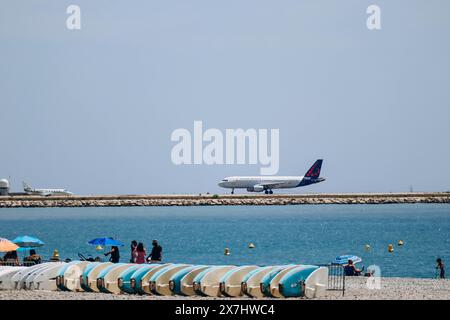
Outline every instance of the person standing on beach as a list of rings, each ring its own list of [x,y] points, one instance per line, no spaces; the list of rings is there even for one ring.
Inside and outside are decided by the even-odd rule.
[[[120,260],[119,248],[116,246],[112,246],[111,250],[110,252],[103,254],[106,256],[111,255],[109,261],[113,263],[118,263]]]
[[[161,262],[162,260],[162,248],[158,243],[158,242],[156,239],[152,241],[153,248],[149,256],[148,255],[147,260],[149,263],[156,262]]]
[[[436,269],[439,270],[440,274],[439,276],[441,279],[445,279],[445,267],[443,262],[441,258],[439,258],[436,260],[437,266],[436,264]]]
[[[133,253],[133,262],[137,264],[141,264],[145,263],[146,259],[146,251],[144,247],[143,243],[139,243]]]
[[[135,240],[134,239],[131,243],[130,249],[131,251],[131,255],[130,262],[133,263],[134,263],[134,253],[138,245],[137,241]]]

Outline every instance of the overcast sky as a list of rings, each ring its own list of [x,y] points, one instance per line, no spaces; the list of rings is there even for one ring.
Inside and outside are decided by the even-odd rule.
[[[450,187],[450,5],[448,0],[422,1],[341,0],[337,1],[198,0],[138,1],[31,1],[1,0],[0,5],[0,177],[11,177],[13,191],[19,191],[22,179],[37,187],[64,187],[78,194],[108,194],[225,192],[216,185],[226,175],[259,175],[260,165],[173,165],[170,155],[174,144],[169,137],[176,128],[188,128],[192,133],[194,120],[202,120],[205,129],[249,128],[280,129],[280,175],[303,175],[317,158],[324,158],[322,175],[328,179],[320,184],[297,189],[292,192],[368,192],[408,191],[411,185],[415,191],[448,191]],[[382,30],[369,31],[366,25],[366,8],[372,4],[380,5]],[[72,3],[81,7],[81,30],[68,30],[66,9]]]

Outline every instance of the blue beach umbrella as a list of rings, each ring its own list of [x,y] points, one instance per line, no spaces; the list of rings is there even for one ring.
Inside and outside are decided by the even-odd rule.
[[[105,237],[101,238],[97,238],[92,240],[87,243],[93,245],[110,246],[124,246],[124,245],[121,241],[113,239],[114,238],[108,237]]]
[[[344,265],[348,264],[348,260],[352,260],[354,264],[356,264],[362,262],[362,259],[359,257],[355,255],[343,255],[336,257],[332,263],[343,265]]]
[[[44,246],[45,243],[39,239],[37,238],[26,235],[22,236],[20,236],[16,238],[11,242],[13,242],[20,247],[25,249],[22,249],[19,251],[28,250],[32,248]]]

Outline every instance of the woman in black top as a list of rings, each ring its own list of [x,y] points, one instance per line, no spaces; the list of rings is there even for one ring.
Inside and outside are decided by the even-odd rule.
[[[118,263],[120,259],[119,248],[116,246],[112,246],[111,251],[107,253],[103,254],[106,256],[111,255],[109,261],[113,263]]]

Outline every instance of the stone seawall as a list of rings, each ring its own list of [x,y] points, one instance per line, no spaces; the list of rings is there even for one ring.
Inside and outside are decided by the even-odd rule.
[[[229,205],[291,205],[314,204],[378,204],[433,203],[450,203],[450,193],[366,193],[364,194],[313,194],[291,195],[287,194],[281,195],[172,195],[116,195],[94,196],[51,196],[47,197],[35,196],[16,196],[0,197],[0,208],[33,207],[110,207],[133,206],[206,206]]]

